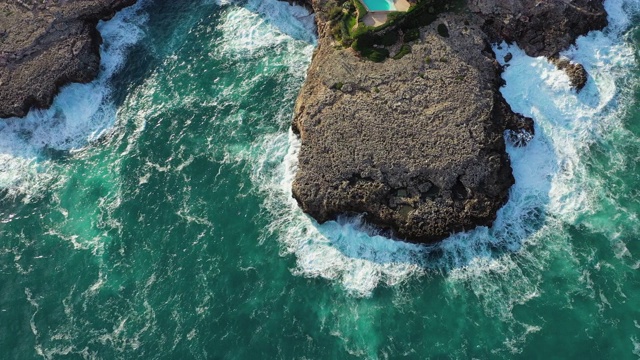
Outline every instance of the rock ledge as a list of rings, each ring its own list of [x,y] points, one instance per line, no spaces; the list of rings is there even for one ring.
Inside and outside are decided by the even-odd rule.
[[[331,220],[342,214],[364,214],[365,219],[397,238],[420,243],[432,243],[443,239],[456,232],[492,224],[500,207],[507,201],[509,190],[514,181],[508,156],[505,151],[504,131],[513,130],[511,139],[523,139],[516,132],[533,133],[532,120],[513,113],[499,92],[502,71],[488,43],[500,38],[515,41],[532,54],[554,55],[575,40],[578,32],[569,29],[579,16],[567,16],[566,11],[585,12],[572,3],[590,3],[589,14],[596,12],[598,1],[550,1],[541,3],[547,12],[564,10],[566,21],[543,28],[536,37],[525,24],[538,21],[528,7],[516,8],[522,12],[510,14],[522,20],[515,25],[503,20],[515,7],[499,7],[497,3],[513,5],[519,1],[470,1],[469,11],[458,13],[442,13],[435,22],[420,29],[420,38],[410,43],[411,51],[399,60],[388,59],[380,64],[362,59],[351,49],[340,49],[332,38],[326,10],[338,5],[332,0],[315,0],[312,4],[317,16],[319,42],[296,104],[292,127],[302,140],[298,169],[293,185],[293,195],[303,210],[320,222]],[[499,35],[513,28],[513,34],[509,38]],[[446,38],[438,28],[444,26],[449,29]],[[553,36],[562,38],[557,42],[552,42]],[[500,10],[486,13],[487,8]]]
[[[50,106],[60,87],[71,82],[89,83],[96,77],[100,66],[99,46],[102,40],[96,26],[99,20],[111,18],[118,10],[133,4],[137,0],[53,0],[44,2],[32,0],[15,0],[0,3],[0,118],[25,116],[31,107],[45,108]]]

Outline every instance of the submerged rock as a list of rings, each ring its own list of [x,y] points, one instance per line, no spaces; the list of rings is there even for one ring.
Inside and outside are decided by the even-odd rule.
[[[96,28],[98,20],[111,18],[117,10],[133,4],[137,0],[57,0],[51,1],[18,0],[0,2],[0,117],[25,116],[30,107],[47,108],[60,87],[70,82],[88,82],[96,78],[100,65],[99,46],[102,38]]]
[[[352,50],[335,46],[324,11],[330,7],[325,0],[314,1],[318,24],[319,43],[296,103],[293,130],[302,138],[298,169],[293,185],[293,194],[302,209],[320,222],[331,220],[342,214],[363,214],[368,221],[390,232],[392,236],[414,242],[429,243],[444,239],[452,233],[492,224],[500,207],[507,201],[509,190],[514,180],[505,147],[504,132],[509,129],[510,139],[523,146],[533,133],[533,121],[513,113],[499,92],[501,69],[488,43],[497,37],[486,34],[487,18],[476,14],[440,14],[436,22],[420,29],[420,38],[410,43],[411,51],[399,59],[376,63],[362,59]],[[556,52],[562,47],[548,48],[546,37],[541,48],[532,38],[530,44],[537,53]],[[566,47],[574,37],[571,33],[560,42]],[[441,35],[442,23],[448,28],[447,37]]]
[[[572,86],[578,91],[582,90],[586,84],[588,79],[588,74],[582,64],[571,62],[567,59],[563,58],[558,58],[554,57],[549,60],[556,65],[559,69],[565,71],[569,78]]]

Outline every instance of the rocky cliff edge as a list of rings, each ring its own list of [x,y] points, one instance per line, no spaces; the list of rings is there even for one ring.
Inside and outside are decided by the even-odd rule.
[[[70,82],[88,82],[96,78],[100,65],[99,46],[102,40],[96,26],[99,20],[110,18],[120,9],[133,4],[137,0],[49,0],[45,1],[23,0],[0,1],[0,117],[24,116],[31,107],[44,108],[48,107],[61,86]]]
[[[331,220],[342,214],[360,214],[393,237],[419,243],[430,243],[441,240],[456,232],[492,224],[500,207],[507,201],[509,190],[514,180],[505,147],[504,130],[532,132],[532,121],[513,113],[500,94],[501,71],[489,44],[499,40],[517,41],[530,55],[553,55],[573,42],[576,36],[607,24],[601,1],[507,1],[473,0],[461,11],[440,13],[432,23],[419,29],[419,38],[408,43],[410,52],[396,60],[390,59],[377,63],[364,59],[353,49],[340,47],[332,36],[327,11],[336,5],[328,0],[317,0],[312,3],[317,15],[319,42],[295,107],[293,128],[302,141],[298,169],[293,185],[293,194],[302,209],[320,222]],[[539,18],[544,14],[556,14],[551,18]],[[592,24],[576,26],[587,19]],[[547,24],[533,28],[531,24]],[[579,7],[587,2],[590,8]]]

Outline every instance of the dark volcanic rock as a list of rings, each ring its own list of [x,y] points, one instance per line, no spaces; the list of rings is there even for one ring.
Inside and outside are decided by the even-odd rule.
[[[509,189],[514,182],[503,135],[508,129],[509,138],[518,145],[524,145],[533,133],[533,121],[513,113],[499,92],[501,70],[489,46],[490,42],[501,40],[516,41],[531,55],[555,55],[574,41],[575,37],[607,24],[601,1],[576,0],[533,1],[525,0],[470,0],[471,13],[465,15],[443,14],[429,26],[421,29],[420,39],[411,44],[411,52],[400,59],[376,63],[361,59],[353,50],[336,47],[331,36],[326,14],[335,4],[328,0],[316,0],[312,3],[317,15],[319,43],[296,104],[293,128],[302,140],[298,169],[293,185],[293,194],[302,209],[320,222],[334,219],[341,214],[363,214],[368,221],[391,231],[394,236],[416,242],[432,242],[440,240],[455,232],[493,223],[499,208],[507,201]],[[445,24],[449,37],[440,36],[437,30]]]
[[[471,11],[480,16],[484,21],[482,28],[490,37],[493,42],[501,41],[516,42],[529,56],[542,56],[553,57],[572,44],[578,36],[583,35],[592,30],[602,30],[607,24],[607,15],[604,9],[603,0],[469,0],[468,5]]]
[[[293,193],[303,210],[322,223],[344,213],[363,213],[368,221],[390,230],[398,237],[418,242],[433,242],[444,238],[455,232],[481,225],[491,225],[499,208],[507,201],[509,188],[514,181],[505,147],[503,133],[507,127],[531,127],[532,123],[514,114],[497,90],[501,84],[500,68],[488,46],[485,35],[475,26],[465,27],[463,18],[453,15],[443,15],[440,20],[422,29],[421,40],[413,43],[411,53],[398,60],[389,60],[380,64],[359,59],[352,50],[335,50],[330,37],[321,35],[318,48],[297,102],[293,127],[302,139],[298,170],[293,186]],[[450,30],[447,38],[438,35],[437,26],[445,22]]]
[[[0,2],[0,117],[25,116],[30,107],[46,108],[50,105],[60,86],[70,82],[89,82],[95,78],[100,67],[99,48],[102,39],[96,28],[98,20],[111,18],[117,10],[132,4],[137,0],[50,0],[46,1],[24,0]]]
[[[506,54],[504,58],[504,62],[507,63],[511,61],[513,57],[513,56],[510,52]]]
[[[568,60],[569,59],[552,57],[550,60],[552,62],[560,69],[566,72],[570,79],[571,85],[579,91],[585,86],[587,81],[588,75],[582,64],[577,63],[573,63]]]
[[[592,30],[601,30],[608,24],[607,17],[602,0],[473,0],[469,0],[469,8],[484,20],[482,28],[494,42],[500,41],[515,42],[530,56],[546,56],[570,77],[572,85],[579,91],[584,87],[587,81],[587,73],[582,65],[558,59],[558,53],[572,44],[578,36],[583,35]]]

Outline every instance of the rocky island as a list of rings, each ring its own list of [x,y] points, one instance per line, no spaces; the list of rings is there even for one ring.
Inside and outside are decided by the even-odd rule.
[[[44,1],[26,0],[0,1],[0,117],[25,116],[30,107],[45,108],[51,105],[53,98],[62,85],[72,82],[87,83],[97,76],[100,66],[99,46],[102,38],[96,28],[98,21],[112,17],[116,11],[133,4],[137,0],[50,0]]]
[[[470,0],[466,2],[420,0],[412,10],[377,28],[353,25],[362,18],[357,0],[315,0],[310,3],[316,14],[319,39],[307,76],[296,103],[292,127],[301,139],[298,170],[293,185],[293,194],[303,211],[322,223],[343,214],[363,214],[365,219],[394,237],[413,242],[430,243],[444,239],[453,233],[493,224],[498,210],[505,204],[514,179],[505,146],[504,132],[509,130],[516,141],[533,132],[532,121],[513,112],[500,94],[502,68],[496,60],[490,44],[499,41],[517,42],[529,55],[549,57],[566,70],[578,90],[586,83],[586,73],[580,65],[558,57],[558,53],[574,42],[577,36],[605,27],[607,22],[602,0]]]

